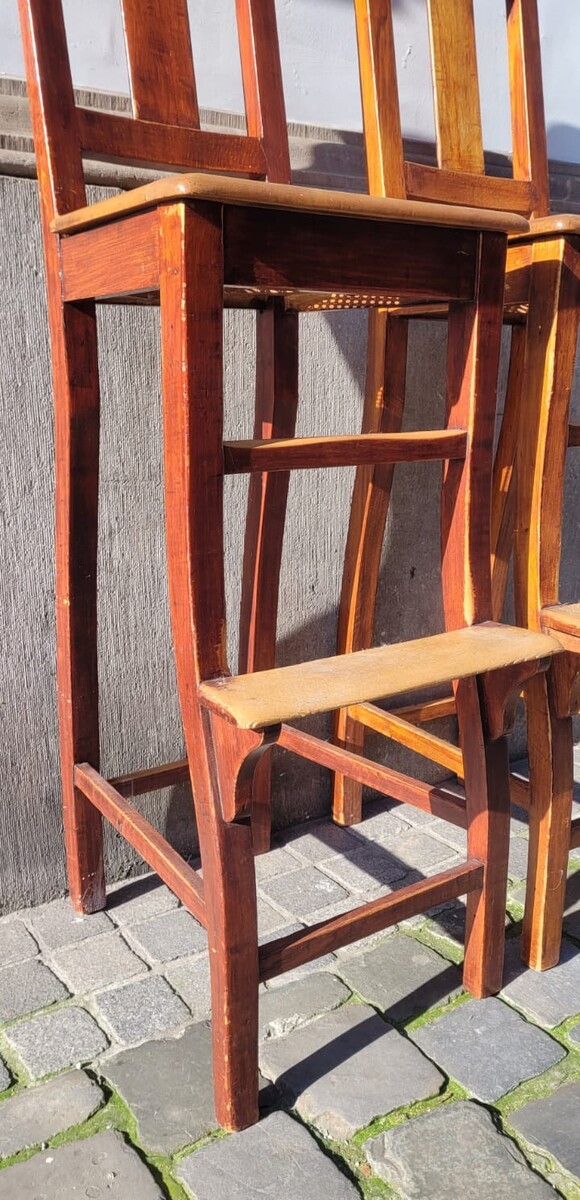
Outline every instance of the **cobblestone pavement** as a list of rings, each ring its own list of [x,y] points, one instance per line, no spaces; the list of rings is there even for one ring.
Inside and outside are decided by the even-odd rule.
[[[558,1196],[580,1200],[580,854],[571,854],[566,930],[561,964],[542,976],[524,969],[518,954],[527,832],[523,815],[513,819],[505,987],[499,997],[477,1002],[461,987],[463,908],[460,902],[317,961],[263,987],[260,1002],[261,1122],[243,1133],[226,1136],[217,1128],[212,1100],[209,977],[205,933],[153,874],[112,887],[107,912],[81,919],[64,899],[0,919],[0,1199],[101,1197],[147,1200],[346,1200],[357,1197],[398,1200],[525,1200]],[[372,802],[361,824],[347,831],[320,821],[278,836],[274,849],[257,861],[260,929],[268,937],[311,923],[451,864],[462,851],[462,832],[407,807]]]

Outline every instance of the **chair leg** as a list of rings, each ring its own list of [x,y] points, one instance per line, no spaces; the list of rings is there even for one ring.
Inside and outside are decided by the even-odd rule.
[[[467,855],[484,863],[484,874],[482,890],[468,894],[465,941],[464,986],[477,998],[495,994],[501,989],[504,959],[505,919],[510,823],[509,766],[506,738],[491,741],[484,728],[476,679],[459,682],[456,691],[457,713],[464,760],[467,818]]]
[[[241,1129],[258,1119],[258,958],[255,875],[250,825],[223,821],[211,753],[211,742],[197,700],[197,682],[227,672],[224,639],[225,617],[222,480],[223,470],[223,274],[221,214],[215,206],[176,205],[165,208],[161,220],[161,271],[160,292],[163,386],[166,529],[170,609],[179,696],[203,865],[212,988],[214,1082],[217,1120],[227,1129]],[[205,459],[205,472],[195,471],[196,455]]]
[[[279,583],[290,472],[272,472],[251,476],[250,480],[243,566],[240,629],[239,672],[243,673],[272,668],[275,664]],[[285,311],[281,300],[256,314],[256,381],[255,438],[293,437],[295,429],[298,401],[299,313]],[[269,850],[271,830],[271,755],[267,754],[259,763],[255,774],[252,814],[252,832],[255,854]]]
[[[570,841],[573,782],[573,734],[571,717],[557,717],[550,695],[549,682],[542,674],[533,679],[526,687],[526,701],[530,779],[529,848],[525,909],[522,937],[522,959],[533,969],[543,971],[559,961]]]
[[[492,560],[492,619],[498,621],[502,619],[509,568],[513,545],[516,501],[515,472],[516,455],[521,416],[521,403],[526,337],[525,327],[514,325],[511,332],[510,361],[504,409],[493,469],[491,530]]]
[[[370,647],[372,643],[376,597],[383,541],[394,471],[392,464],[359,468],[356,473],[345,556],[338,629],[337,652],[342,654]],[[408,333],[408,319],[390,318],[385,310],[373,310],[369,315],[369,340],[365,403],[362,427],[363,432],[397,432],[401,428],[404,410]],[[336,772],[333,787],[333,818],[340,825],[350,825],[362,819],[362,785]],[[344,710],[339,710],[334,717],[333,740],[342,747],[355,752],[363,752],[365,731],[361,723],[353,721]]]
[[[84,761],[99,769],[96,591],[99,434],[99,393],[95,307],[65,305],[59,313],[51,312],[55,405],[57,682],[64,827],[69,889],[72,906],[79,912],[92,913],[106,907],[101,813],[73,786],[73,764]]]

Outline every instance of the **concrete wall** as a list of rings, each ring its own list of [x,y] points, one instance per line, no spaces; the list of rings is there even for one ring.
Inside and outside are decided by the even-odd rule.
[[[340,129],[360,129],[361,123],[352,0],[276,0],[289,119]],[[539,0],[547,118],[551,156],[580,163],[578,120],[580,89],[577,67],[577,49],[580,39],[580,9],[576,0]],[[128,90],[119,0],[63,0],[71,36],[75,80],[79,85],[113,91]],[[234,0],[189,0],[200,100],[205,107],[241,112],[242,98],[237,47],[234,32]],[[394,0],[404,130],[408,136],[431,140],[434,128],[428,61],[425,0]],[[505,33],[505,0],[475,0],[485,138],[488,149],[506,153],[511,148]],[[0,74],[19,76],[23,71],[15,0],[0,0]]]
[[[0,664],[2,738],[0,750],[0,912],[60,894],[66,889],[61,833],[54,685],[52,409],[49,356],[36,188],[28,138],[18,135],[0,145],[0,230],[0,411],[1,431],[0,512],[4,533],[0,594],[4,638]],[[157,312],[103,309],[100,322],[103,386],[102,502],[100,580],[101,716],[104,772],[110,774],[180,757],[183,749],[169,634],[164,563]],[[333,477],[331,493],[319,472],[293,476],[283,570],[279,663],[332,653],[352,472],[343,471]],[[430,463],[398,467],[381,575],[375,639],[378,643],[436,631],[441,627],[437,500],[439,469]],[[300,433],[347,432],[359,426],[365,351],[365,316],[355,312],[302,317]],[[288,2],[279,9],[292,34],[284,54],[291,117],[333,121],[321,105],[327,82],[338,104],[334,124],[356,128],[349,99],[341,109],[340,92],[347,96],[354,64],[345,40],[351,0],[317,0],[317,4]],[[408,428],[436,424],[441,419],[444,376],[444,328],[417,322],[412,338],[407,416]],[[293,139],[297,176],[307,181],[363,187],[361,140],[317,130]],[[229,436],[250,436],[252,415],[253,319],[250,315],[228,313],[225,368]],[[280,752],[275,767],[275,822],[280,825],[328,810],[328,775]],[[183,852],[196,852],[190,798],[184,786],[142,798],[142,810]],[[244,482],[228,481],[227,566],[230,610],[238,608]],[[90,24],[97,6],[76,0],[67,7],[93,41],[93,52],[112,69],[104,84],[115,88],[119,39],[106,23]],[[580,540],[576,511],[580,489],[577,466],[570,466],[563,600],[578,597]],[[0,0],[0,69],[19,71],[13,0]],[[123,842],[107,836],[108,869],[111,880],[139,868],[139,861]],[[561,165],[552,180],[561,201],[580,192],[580,175]],[[204,103],[220,103],[224,63],[205,84]],[[385,760],[403,769],[411,763],[402,750],[380,748]],[[225,7],[216,1],[204,7],[206,33]],[[308,65],[312,85],[298,83],[297,62]],[[413,0],[400,1],[399,12],[408,20],[418,7]],[[230,655],[235,668],[236,620],[230,622]],[[6,109],[0,132],[19,120]],[[328,721],[320,720],[312,728],[328,731]],[[410,130],[422,132],[420,113]],[[94,82],[87,68],[80,82]]]

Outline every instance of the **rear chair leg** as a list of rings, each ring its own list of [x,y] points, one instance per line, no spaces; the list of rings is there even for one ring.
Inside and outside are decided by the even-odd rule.
[[[73,769],[76,762],[88,762],[97,770],[99,766],[96,588],[99,437],[99,385],[96,330],[94,306],[66,304],[62,308],[60,322],[52,314],[53,364],[55,403],[57,683],[64,828],[69,889],[72,906],[79,912],[92,913],[104,908],[106,901],[103,855],[102,815],[73,785]]]
[[[509,766],[506,738],[502,737],[492,741],[484,728],[476,679],[463,680],[457,685],[456,696],[461,745],[464,754],[467,819],[467,855],[484,863],[483,889],[468,894],[463,985],[477,998],[493,995],[501,989],[504,957],[505,919],[510,823]]]
[[[372,646],[376,598],[383,541],[394,471],[393,465],[359,467],[356,472],[346,547],[338,628],[337,650],[340,655]],[[404,408],[409,320],[391,317],[385,310],[371,310],[369,317],[368,361],[362,432],[397,432],[401,430]],[[333,788],[333,817],[337,823],[348,826],[362,820],[362,786],[340,773],[335,773]],[[363,753],[365,733],[364,726],[350,718],[345,710],[339,710],[334,717],[333,739],[338,745],[351,751]]]

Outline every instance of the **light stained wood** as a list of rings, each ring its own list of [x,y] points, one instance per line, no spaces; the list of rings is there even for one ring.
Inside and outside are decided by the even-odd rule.
[[[522,391],[526,341],[525,328],[512,327],[509,367],[504,409],[493,467],[491,532],[492,610],[493,619],[498,621],[502,618],[512,550],[516,500],[515,471],[517,444],[522,416]]]
[[[369,192],[376,196],[406,197],[403,157],[403,147],[398,95],[396,58],[392,23],[391,0],[355,0],[355,12],[367,171]]]
[[[553,639],[533,632],[490,623],[412,641],[248,675],[205,681],[199,688],[200,702],[230,719],[242,728],[258,729],[290,720],[351,705],[384,698],[509,666],[529,659],[550,657],[560,649]]]
[[[432,63],[438,166],[445,170],[484,174],[484,164],[474,15],[472,0],[427,0]]]
[[[401,717],[411,723],[423,723],[454,715],[455,711],[455,700],[452,695],[440,698],[392,709],[393,715]]]
[[[390,463],[465,458],[467,439],[465,431],[435,430],[402,434],[368,434],[351,436],[280,439],[276,438],[224,443],[224,468],[226,473],[236,473],[268,471],[288,471],[292,469],[310,469],[322,466],[333,467],[375,463]]]
[[[514,179],[531,181],[533,201],[527,213],[546,214],[549,208],[549,188],[547,142],[543,98],[541,53],[537,3],[526,0],[507,0],[506,7],[507,15],[508,59]]]
[[[450,742],[422,729],[394,714],[370,704],[353,705],[348,711],[349,717],[369,728],[390,738],[419,754],[446,767],[462,778],[463,774],[463,760],[461,750]]]
[[[203,880],[167,842],[151,824],[110,783],[88,764],[84,763],[76,766],[74,770],[75,785],[92,804],[135,849],[147,863],[171,889],[193,916],[205,926],[207,922]]]
[[[440,169],[425,164],[405,162],[406,195],[410,198],[452,204],[481,206],[490,210],[501,210],[511,205],[514,212],[527,216],[533,203],[532,184],[507,178]]]
[[[126,214],[180,199],[211,200],[226,204],[244,205],[367,218],[380,221],[402,221],[414,224],[462,229],[490,230],[527,233],[529,226],[523,218],[511,212],[493,212],[475,208],[458,207],[451,209],[443,204],[431,204],[316,188],[272,183],[193,173],[165,178],[56,218],[52,226],[54,231],[63,233],[88,227]]]
[[[560,632],[568,634],[574,637],[580,637],[580,602],[571,604],[561,604],[545,606],[541,609],[540,617],[541,627],[556,633]]]
[[[248,137],[260,139],[267,163],[266,177],[273,182],[290,183],[291,173],[282,77],[274,0],[236,0],[236,9]]]
[[[169,13],[166,4],[158,0],[121,0],[134,116],[143,121],[158,121],[168,125],[199,128],[199,113],[194,73],[187,0],[172,0]]]
[[[470,860],[412,886],[399,889],[394,893],[377,899],[337,917],[330,918],[299,932],[273,941],[260,948],[260,980],[265,981],[308,962],[332,949],[348,945],[362,937],[367,937],[400,921],[403,916],[415,915],[473,890],[481,886],[483,869],[478,860]]]

